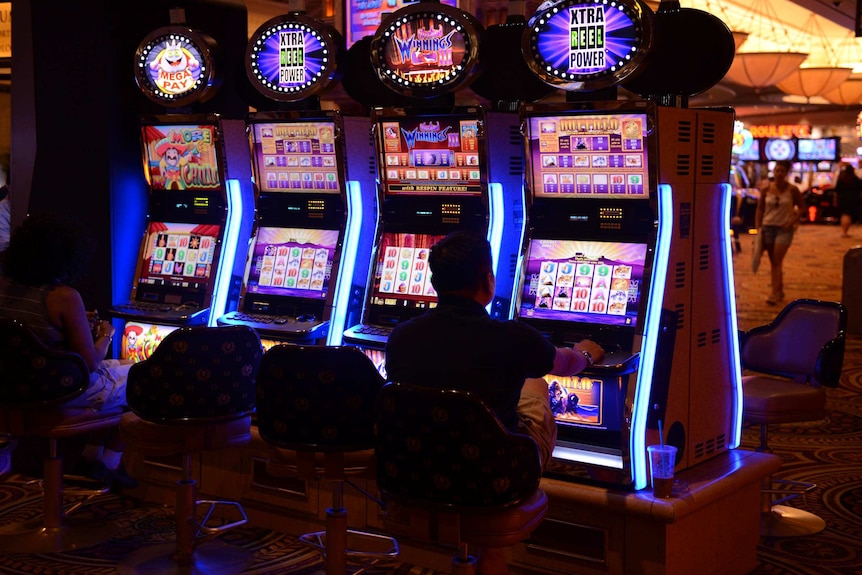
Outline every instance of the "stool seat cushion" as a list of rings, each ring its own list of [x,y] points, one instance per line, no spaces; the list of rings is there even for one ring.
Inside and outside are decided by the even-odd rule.
[[[787,380],[758,375],[742,377],[744,402],[743,418],[747,423],[758,424],[784,423],[819,420],[825,417],[826,394],[822,387],[802,384]]]
[[[145,420],[131,412],[123,415],[120,426],[122,435],[128,444],[144,455],[155,456],[166,456],[246,445],[251,439],[251,415],[228,420],[209,421],[205,420],[176,421],[168,423],[156,423]]]
[[[488,509],[478,508],[474,511],[463,509],[448,511],[442,509],[423,506],[403,505],[399,502],[390,500],[384,520],[387,529],[399,535],[451,545],[465,543],[482,547],[508,547],[526,539],[543,521],[548,505],[548,498],[543,490],[537,489],[533,494],[518,504],[503,508]]]

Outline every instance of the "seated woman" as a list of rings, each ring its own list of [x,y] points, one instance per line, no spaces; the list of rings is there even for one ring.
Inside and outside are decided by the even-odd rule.
[[[47,346],[74,352],[82,356],[90,370],[90,384],[85,392],[69,401],[68,405],[85,407],[96,410],[113,408],[126,402],[125,389],[127,373],[132,363],[106,359],[115,330],[110,322],[98,319],[95,313],[87,313],[81,294],[72,286],[83,277],[93,253],[93,242],[83,225],[62,215],[47,213],[29,217],[12,234],[8,248],[2,255],[4,274],[0,279],[0,315],[18,320],[33,331]],[[92,438],[83,453],[86,474],[125,488],[134,487],[137,482],[126,474],[121,464],[123,446],[115,430],[108,437]]]

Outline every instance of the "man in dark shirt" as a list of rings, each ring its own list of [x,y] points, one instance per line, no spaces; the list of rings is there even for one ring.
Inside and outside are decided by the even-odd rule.
[[[585,339],[571,348],[557,348],[533,327],[515,320],[491,320],[485,308],[493,298],[496,288],[490,245],[484,238],[469,232],[454,232],[433,246],[428,257],[432,283],[438,294],[438,305],[423,315],[396,326],[388,340],[386,351],[386,369],[389,380],[430,387],[463,389],[476,393],[493,409],[503,424],[513,432],[529,434],[537,442],[543,466],[550,460],[556,437],[556,427],[550,405],[548,386],[543,376],[547,374],[574,375],[601,358],[604,352],[598,344]]]
[[[551,409],[548,384],[543,378],[544,374],[574,375],[601,358],[604,352],[598,344],[584,339],[573,348],[557,348],[532,326],[511,320],[503,321],[491,319],[485,308],[493,299],[496,285],[490,245],[484,238],[468,232],[454,232],[433,246],[428,257],[432,283],[438,294],[438,305],[423,315],[397,325],[388,339],[386,351],[386,369],[389,380],[430,387],[463,389],[476,393],[494,410],[503,424],[512,431],[529,435],[536,441],[543,467],[550,460],[556,439],[556,424]],[[482,575],[504,575],[508,573],[505,550],[500,548],[481,548],[479,552],[478,573]]]

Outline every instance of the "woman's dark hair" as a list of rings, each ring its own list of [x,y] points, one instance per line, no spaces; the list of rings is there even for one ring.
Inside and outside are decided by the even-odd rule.
[[[3,267],[5,275],[17,282],[25,285],[34,286],[57,284],[73,284],[82,279],[94,252],[93,240],[85,226],[76,220],[62,214],[54,213],[44,213],[28,217],[12,234],[9,245],[3,255]]]
[[[477,287],[492,269],[493,262],[490,245],[485,238],[475,233],[464,231],[458,231],[450,234],[432,246],[429,256],[429,266],[432,273],[431,282],[437,292],[450,292]]]

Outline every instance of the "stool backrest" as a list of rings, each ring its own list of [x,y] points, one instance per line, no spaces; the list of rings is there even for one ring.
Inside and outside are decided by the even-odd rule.
[[[469,392],[447,389],[434,389],[389,382],[381,391],[376,409],[377,433],[377,484],[385,496],[402,500],[416,506],[450,507],[456,510],[514,505],[535,493],[541,477],[538,449],[532,437],[509,432],[489,407],[477,396]]]
[[[800,298],[791,302],[768,324],[753,328],[743,335],[740,353],[742,367],[748,370],[787,377],[798,381],[833,387],[838,385],[843,364],[846,333],[847,311],[842,303]]]
[[[76,353],[48,348],[32,331],[16,320],[8,318],[0,318],[0,404],[37,404],[60,403],[81,394],[89,384],[89,369],[83,357]]]
[[[377,395],[385,382],[370,359],[357,348],[346,346],[310,346],[280,345],[270,348],[264,355],[257,381],[257,424],[260,435],[267,442],[278,447],[300,451],[355,451],[372,449],[374,445],[374,417],[373,410]]]
[[[158,422],[190,420],[222,420],[245,416],[253,412],[255,407],[255,381],[263,351],[259,337],[249,326],[201,327],[181,327],[169,333],[150,356],[130,368],[127,383],[127,402],[130,409],[143,419]]]

